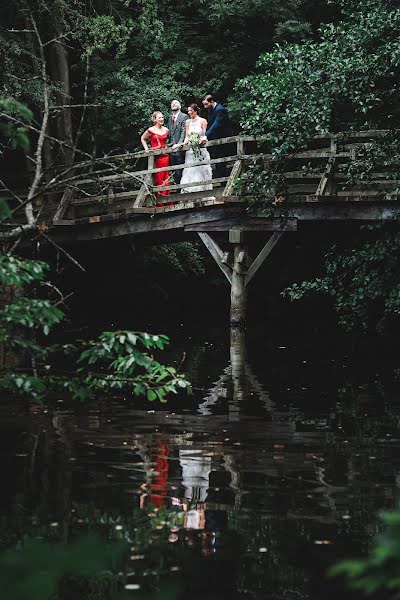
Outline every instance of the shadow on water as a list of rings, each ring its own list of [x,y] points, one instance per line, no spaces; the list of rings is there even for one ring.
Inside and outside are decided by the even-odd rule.
[[[111,523],[132,546],[125,579],[134,599],[136,589],[152,589],[148,582],[162,563],[160,585],[172,579],[180,584],[174,598],[212,599],[229,598],[317,599],[349,593],[325,576],[327,567],[340,558],[366,552],[376,529],[375,512],[394,506],[398,496],[400,447],[398,390],[391,371],[363,359],[360,364],[338,354],[332,346],[311,355],[285,346],[266,346],[264,336],[252,335],[247,341],[245,331],[235,327],[228,336],[219,333],[206,341],[185,343],[185,370],[194,384],[193,398],[177,398],[162,406],[99,401],[86,409],[70,407],[61,398],[57,409],[32,407],[25,413],[17,404],[2,405],[0,419],[2,485],[1,504],[3,545],[10,543],[35,523],[55,522],[63,539],[69,539],[74,524],[94,520]],[[149,517],[143,534],[132,516],[137,509]],[[178,348],[175,360],[182,360]]]

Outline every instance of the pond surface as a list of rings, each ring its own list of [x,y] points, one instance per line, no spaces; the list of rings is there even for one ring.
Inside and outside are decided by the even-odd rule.
[[[156,546],[159,542],[157,560],[163,571],[162,583],[176,582],[178,591],[159,598],[254,598],[317,599],[347,594],[339,583],[326,577],[326,569],[338,559],[365,553],[378,529],[376,512],[396,506],[400,481],[400,400],[392,365],[374,352],[349,356],[331,340],[313,344],[265,343],[267,332],[237,330],[181,337],[169,359],[182,366],[195,387],[192,397],[173,398],[165,405],[124,401],[100,402],[90,406],[70,407],[61,399],[55,408],[25,407],[11,402],[0,406],[0,459],[2,478],[1,507],[3,538],[25,532],[34,519],[63,528],[70,514],[85,509],[114,515],[117,529],[129,528],[128,518],[137,508],[152,514],[154,535],[134,543],[128,577],[132,598],[146,589]]]

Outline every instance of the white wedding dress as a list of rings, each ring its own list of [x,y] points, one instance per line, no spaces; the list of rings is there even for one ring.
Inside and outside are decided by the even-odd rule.
[[[211,165],[207,164],[192,167],[188,166],[195,161],[193,150],[191,149],[186,151],[185,160],[185,165],[184,167],[180,184],[194,183],[199,182],[199,185],[185,188],[186,187],[181,187],[181,193],[196,192],[204,191],[213,189],[212,184],[202,185],[201,182],[212,180],[212,172]],[[200,137],[203,135],[202,131],[200,118],[196,117],[195,119],[189,119],[189,135],[193,132],[197,133]],[[210,154],[206,148],[201,148],[200,150],[202,159],[206,161],[210,160]]]

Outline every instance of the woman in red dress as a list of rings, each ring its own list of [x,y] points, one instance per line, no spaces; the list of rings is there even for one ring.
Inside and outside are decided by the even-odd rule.
[[[146,140],[150,139],[151,149],[156,150],[166,148],[166,141],[169,135],[169,131],[168,128],[164,127],[164,117],[162,113],[158,111],[155,111],[152,116],[153,126],[145,131],[141,137],[141,142],[146,152],[150,151]],[[154,174],[155,178],[155,186],[165,188],[156,192],[157,197],[170,196],[170,176],[169,171],[163,171]],[[170,157],[169,153],[164,155],[159,155],[155,157],[155,168],[169,167],[170,163]],[[156,204],[156,206],[164,206],[164,204]]]

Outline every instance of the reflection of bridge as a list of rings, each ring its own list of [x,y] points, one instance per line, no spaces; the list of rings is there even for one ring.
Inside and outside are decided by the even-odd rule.
[[[271,210],[267,213],[261,207],[248,210],[251,197],[242,195],[236,185],[238,179],[259,154],[257,144],[268,137],[237,136],[208,142],[209,147],[220,146],[219,153],[226,156],[210,159],[209,164],[226,163],[230,175],[201,183],[212,183],[213,191],[181,193],[181,185],[172,185],[170,197],[157,197],[157,203],[166,205],[154,208],[155,198],[161,188],[152,184],[153,174],[169,170],[172,174],[183,165],[154,168],[155,157],[160,154],[170,153],[172,149],[118,155],[75,164],[69,176],[60,203],[52,209],[46,208],[46,222],[50,235],[59,242],[68,244],[133,235],[155,236],[161,232],[170,232],[176,239],[181,233],[190,234],[197,232],[231,285],[231,320],[236,323],[245,319],[246,287],[284,232],[299,230],[303,223],[327,221],[341,222],[346,221],[362,222],[390,219],[399,215],[398,184],[385,173],[374,173],[368,182],[362,181],[349,182],[345,172],[346,165],[355,160],[359,149],[380,136],[382,132],[365,132],[344,135],[326,134],[315,137],[307,147],[281,160],[278,167],[272,156],[262,156],[265,165],[284,175],[284,188],[272,193]],[[250,232],[271,232],[264,247],[254,260],[249,256],[245,238]],[[209,234],[226,235],[229,231],[229,244],[221,247]],[[193,164],[206,164],[203,160]]]

